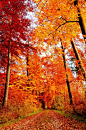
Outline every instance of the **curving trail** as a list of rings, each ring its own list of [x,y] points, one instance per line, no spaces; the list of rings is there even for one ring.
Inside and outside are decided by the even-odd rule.
[[[70,118],[68,118],[63,116],[57,113],[52,110],[45,110],[36,114],[25,118],[20,121],[18,121],[15,123],[9,125],[9,126],[1,128],[0,130],[86,130],[86,124],[84,123],[78,122],[73,119],[72,121]]]

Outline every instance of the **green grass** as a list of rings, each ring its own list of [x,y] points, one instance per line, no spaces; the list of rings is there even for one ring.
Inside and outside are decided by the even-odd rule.
[[[80,121],[84,123],[86,123],[86,119],[85,119],[82,117],[72,114],[71,113],[67,114],[65,112],[58,110],[53,110],[56,112],[60,114],[61,115],[65,116],[66,117],[70,117],[68,118],[74,119],[78,121]]]
[[[1,124],[0,123],[0,128],[4,126],[8,126],[8,125],[21,120],[26,117],[34,115],[37,113],[41,112],[43,110],[41,110],[28,114],[27,116],[17,117],[19,118],[12,120],[14,121],[9,121],[5,123]]]

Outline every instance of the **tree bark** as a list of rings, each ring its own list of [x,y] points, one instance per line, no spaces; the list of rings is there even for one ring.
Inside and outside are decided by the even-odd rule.
[[[11,56],[10,47],[8,47],[8,62],[7,67],[6,80],[5,87],[4,96],[3,100],[2,107],[6,107],[7,106],[8,94],[9,81],[10,77],[10,62]]]
[[[83,14],[81,9],[78,5],[79,0],[75,0],[74,3],[75,7],[76,6],[78,13],[79,20],[79,24],[81,28],[81,29],[84,39],[86,39],[86,21],[84,15],[85,14]]]
[[[79,20],[79,24],[81,28],[81,29],[84,39],[86,45],[86,20],[84,15],[86,14],[83,14],[81,8],[78,6],[79,0],[75,0],[74,3],[74,4],[76,7],[79,14],[78,13]],[[81,60],[75,47],[75,45],[73,41],[72,42],[72,46],[75,52],[75,54],[78,61],[79,59],[79,63],[78,63],[80,68],[81,68],[82,73],[85,80],[85,84],[86,82],[86,72]],[[86,97],[86,89],[85,91],[85,99]]]
[[[29,72],[28,68],[29,64],[28,51],[27,52],[27,89],[29,89],[29,78],[28,75],[29,77]]]
[[[74,40],[72,40],[71,43],[75,54],[76,58],[78,61],[78,63],[82,73],[85,80],[86,82],[86,73],[85,68],[79,55],[77,49],[75,45]]]
[[[70,101],[70,105],[73,105],[72,94],[71,95],[70,85],[68,77],[66,65],[65,54],[63,44],[61,40],[61,43],[63,55],[64,66],[66,74],[66,81],[68,89],[69,97]]]

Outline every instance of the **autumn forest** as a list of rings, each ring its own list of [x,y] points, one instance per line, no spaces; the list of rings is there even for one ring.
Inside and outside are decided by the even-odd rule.
[[[52,109],[62,111],[65,113],[71,113],[78,116],[82,116],[86,119],[86,1],[84,0],[20,0],[0,0],[0,18],[1,16],[0,25],[0,124],[10,121],[37,111]]]

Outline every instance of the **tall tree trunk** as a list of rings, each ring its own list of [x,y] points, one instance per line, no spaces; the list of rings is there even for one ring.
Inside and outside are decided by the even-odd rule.
[[[79,55],[77,49],[75,45],[74,40],[72,40],[71,43],[75,54],[76,58],[78,61],[78,63],[82,73],[85,80],[86,82],[86,73],[85,68]]]
[[[66,81],[68,89],[69,97],[70,101],[70,105],[73,105],[72,94],[71,93],[69,81],[68,76],[68,74],[66,72]],[[66,63],[65,56],[65,54],[63,44],[61,40],[61,45],[63,54],[63,58],[65,71],[67,72]]]
[[[29,64],[28,51],[27,52],[27,89],[29,89],[29,72],[28,68]]]
[[[79,14],[78,13],[79,20],[79,24],[81,28],[82,33],[85,40],[86,40],[86,21],[84,15],[85,14],[83,14],[81,9],[78,5],[79,0],[75,0],[74,3],[74,4],[76,7]]]
[[[7,67],[6,80],[5,86],[4,97],[2,105],[2,107],[6,107],[7,106],[8,94],[9,81],[10,77],[10,62],[11,56],[10,47],[8,47],[8,62]]]
[[[85,42],[86,45],[86,20],[84,15],[86,14],[83,14],[81,8],[78,6],[79,0],[75,0],[74,3],[74,4],[76,7],[79,14],[78,13],[79,20],[79,24],[81,28],[81,29]],[[72,46],[74,50],[77,60],[79,60],[79,66],[81,69],[83,76],[85,80],[85,85],[86,83],[86,72],[81,60],[75,47],[74,41],[70,42],[72,43]],[[85,99],[86,97],[86,88],[85,90]],[[86,3],[85,2],[85,4],[86,4]]]

